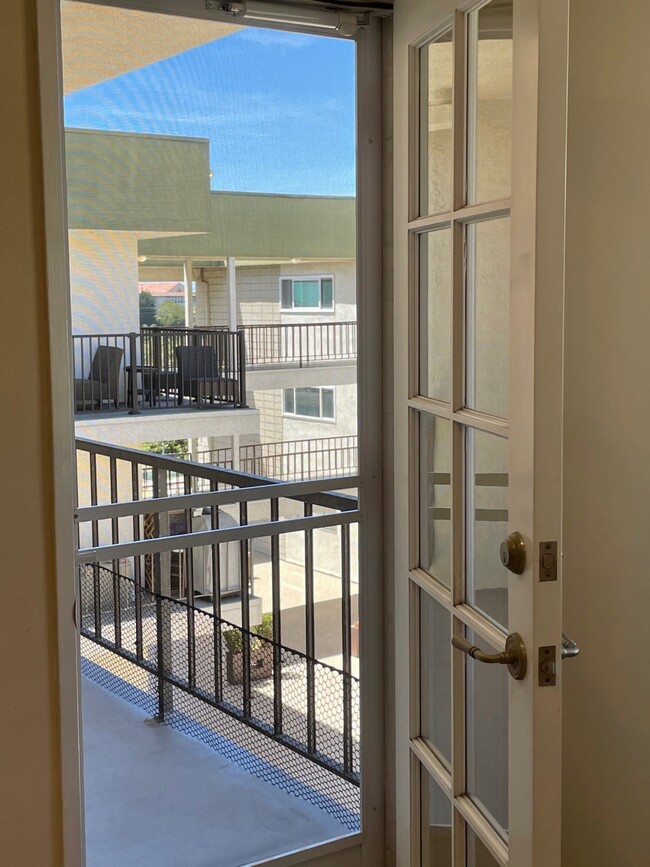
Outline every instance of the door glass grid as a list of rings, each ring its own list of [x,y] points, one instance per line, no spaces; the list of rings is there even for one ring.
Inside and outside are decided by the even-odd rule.
[[[421,829],[420,842],[420,867],[452,867],[452,807],[449,798],[427,771],[420,765],[420,825]]]
[[[420,489],[419,528],[419,566],[447,588],[451,590],[451,456],[452,450],[451,423],[444,419],[427,413],[419,413],[419,483]]]
[[[421,589],[419,607],[420,629],[420,733],[447,768],[451,768],[451,631],[449,610]]]
[[[504,836],[508,821],[508,673],[505,666],[485,664],[466,658],[466,789],[479,808],[501,829]],[[472,630],[467,630],[467,637],[470,642],[489,653],[494,653],[495,649],[481,640]]]
[[[508,533],[508,487],[507,440],[483,431],[466,428],[466,469],[465,473],[466,539],[465,563],[466,585],[466,601],[504,629],[508,624],[508,573],[500,560],[500,543]]]
[[[507,712],[508,674],[504,667],[482,665],[449,648],[451,616],[459,603],[469,605],[484,623],[486,634],[507,626],[507,576],[499,558],[499,543],[507,535],[508,503],[507,429],[500,420],[508,416],[508,373],[510,225],[506,199],[510,192],[512,41],[512,0],[493,0],[456,21],[453,44],[449,47],[450,71],[454,53],[463,52],[468,76],[465,90],[451,91],[448,137],[451,157],[448,163],[440,135],[434,147],[435,117],[442,79],[434,73],[441,65],[430,57],[442,49],[434,40],[420,49],[420,105],[417,213],[439,215],[427,225],[422,218],[410,230],[418,236],[410,249],[416,257],[418,318],[411,351],[416,351],[416,391],[422,398],[448,403],[451,420],[441,406],[426,413],[418,406],[417,434],[412,443],[412,465],[417,466],[418,532],[415,563],[451,592],[448,598],[419,589],[417,660],[419,703],[414,728],[440,764],[451,769],[453,791],[466,793],[489,820],[502,847],[508,820]],[[427,807],[442,793],[422,770],[419,814],[422,865],[446,863],[431,842],[432,820]],[[454,863],[460,867],[487,867],[496,862],[469,824],[466,834],[451,835]],[[466,203],[474,211],[466,216],[464,204],[452,201],[453,177],[467,177]],[[466,127],[454,129],[461,104],[466,106]],[[448,800],[449,811],[464,828],[465,821]],[[476,424],[461,407],[483,414]],[[480,638],[469,631],[467,638],[480,645]],[[502,649],[483,645],[491,653]],[[447,696],[452,710],[447,717]]]
[[[468,195],[470,203],[488,202],[507,198],[510,194],[512,135],[512,101],[513,61],[512,44],[513,0],[493,0],[470,13],[468,17]]]
[[[452,101],[453,67],[452,32],[450,28],[420,50],[420,136],[419,147],[420,159],[419,214],[432,214],[450,210],[452,190]]]
[[[508,351],[510,264],[510,219],[506,217],[468,224],[466,231],[466,330],[465,405],[491,415],[506,418],[508,414],[509,355]]]
[[[419,343],[420,347],[419,368],[419,394],[449,403],[451,399],[451,314],[452,292],[452,233],[450,228],[444,228],[418,235],[419,257]]]

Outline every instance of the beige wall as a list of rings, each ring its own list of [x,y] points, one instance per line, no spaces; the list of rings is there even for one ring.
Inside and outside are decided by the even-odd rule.
[[[570,53],[566,325],[564,589],[566,629],[581,646],[581,657],[564,666],[564,732],[563,863],[568,867],[635,867],[647,862],[650,845],[648,806],[650,802],[650,672],[646,641],[650,603],[647,544],[650,537],[650,247],[648,237],[650,211],[648,149],[650,130],[650,56],[647,50],[650,10],[647,0],[622,0],[614,10],[609,0],[571,0]]]
[[[139,315],[137,234],[128,232],[72,230],[69,234],[69,252],[73,334],[127,333],[140,330]]]
[[[2,464],[2,496],[0,500],[0,526],[2,530],[2,604],[0,608],[0,658],[2,662],[2,698],[0,705],[0,864],[12,865],[62,866],[61,804],[59,768],[52,505],[53,501],[51,415],[48,384],[49,368],[39,130],[35,10],[35,0],[4,0],[0,33],[0,69],[3,141],[0,165],[0,253],[3,264],[4,312],[1,322],[0,364],[3,371],[0,452]]]

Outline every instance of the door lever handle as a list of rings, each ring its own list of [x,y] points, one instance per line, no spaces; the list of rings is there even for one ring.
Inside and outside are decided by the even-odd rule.
[[[562,633],[561,659],[573,658],[579,655],[580,649],[576,642],[572,640],[569,636],[564,633]]]
[[[517,680],[524,679],[527,668],[527,655],[523,640],[518,633],[511,633],[506,640],[506,650],[500,653],[490,654],[485,652],[461,636],[453,636],[451,642],[454,647],[480,662],[488,664],[503,664],[507,666],[512,677]]]

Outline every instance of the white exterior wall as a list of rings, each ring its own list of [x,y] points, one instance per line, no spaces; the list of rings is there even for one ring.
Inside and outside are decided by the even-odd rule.
[[[128,232],[72,230],[69,233],[72,318],[72,334],[126,333],[139,330],[138,255],[136,234]]]
[[[239,325],[260,325],[280,323],[350,321],[356,320],[356,262],[349,260],[304,263],[252,266],[237,265],[237,320]],[[332,275],[334,279],[334,310],[308,314],[302,312],[288,313],[280,310],[280,282],[282,277],[315,276],[327,276]],[[201,269],[206,289],[200,284],[197,295],[207,294],[207,304],[197,303],[197,325],[224,325],[228,320],[227,272],[225,268]]]
[[[279,266],[260,266],[258,267],[237,267],[237,320],[239,325],[257,325],[274,324],[280,322],[279,301],[279,290],[280,270]],[[217,269],[204,269],[202,273],[207,289],[207,321],[205,321],[206,310],[204,304],[197,304],[197,325],[224,325],[228,323],[228,302],[227,271],[225,267]]]

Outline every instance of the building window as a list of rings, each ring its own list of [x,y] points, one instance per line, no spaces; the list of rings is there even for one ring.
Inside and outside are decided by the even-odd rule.
[[[299,387],[283,389],[283,406],[285,414],[308,418],[334,421],[334,387]]]
[[[281,309],[289,311],[333,311],[333,278],[328,276],[281,278]]]

